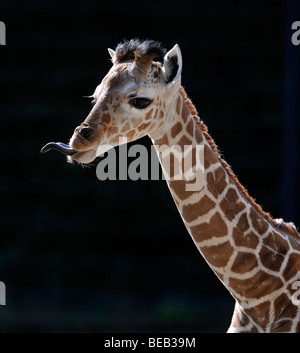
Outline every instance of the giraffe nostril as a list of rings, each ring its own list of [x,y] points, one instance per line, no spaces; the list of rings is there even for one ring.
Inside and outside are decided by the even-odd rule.
[[[88,139],[92,133],[93,129],[91,127],[87,126],[80,126],[75,129],[76,133],[80,135],[82,137],[86,139]]]
[[[83,138],[88,139],[92,133],[92,129],[88,127],[85,127],[81,129],[80,133]]]

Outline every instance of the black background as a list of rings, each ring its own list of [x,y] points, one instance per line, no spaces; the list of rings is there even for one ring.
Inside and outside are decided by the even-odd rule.
[[[178,42],[183,54],[182,83],[227,161],[252,196],[275,217],[282,217],[300,226],[299,199],[299,47],[291,43],[292,23],[300,19],[299,4],[295,1],[146,1],[18,1],[13,0],[0,3],[0,20],[6,23],[7,46],[0,46],[0,115],[1,153],[0,196],[1,200],[0,237],[0,280],[6,283],[6,306],[0,306],[0,332],[225,332],[230,324],[234,301],[199,254],[181,220],[164,181],[99,181],[96,177],[96,163],[90,168],[67,164],[64,157],[57,153],[40,154],[39,149],[49,141],[68,142],[76,126],[83,121],[91,108],[89,100],[81,97],[91,95],[111,66],[106,47],[114,47],[124,39],[138,38],[160,40],[169,50]],[[150,140],[146,136],[140,142],[150,147]]]

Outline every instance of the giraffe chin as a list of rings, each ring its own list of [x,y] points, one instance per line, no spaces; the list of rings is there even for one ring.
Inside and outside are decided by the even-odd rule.
[[[97,156],[96,151],[97,153],[97,148],[95,148],[85,151],[76,152],[75,154],[67,156],[68,162],[72,163],[73,161],[77,162],[81,164],[86,164],[90,163],[95,160],[95,159]]]

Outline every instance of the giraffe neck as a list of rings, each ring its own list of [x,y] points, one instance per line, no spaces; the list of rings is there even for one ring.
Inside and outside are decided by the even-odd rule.
[[[232,321],[239,321],[235,325],[248,325],[250,320],[258,330],[268,325],[274,305],[270,298],[277,298],[285,287],[287,278],[291,279],[290,274],[284,273],[283,269],[288,267],[288,260],[285,256],[289,250],[290,245],[284,234],[274,227],[270,217],[261,210],[248,195],[239,183],[226,163],[221,159],[213,142],[207,132],[206,128],[196,116],[196,111],[181,87],[174,103],[174,110],[166,118],[166,129],[158,135],[151,137],[154,145],[159,152],[162,145],[182,147],[188,145],[193,145],[193,152],[198,144],[202,145],[204,150],[204,185],[200,190],[192,191],[187,191],[188,180],[167,180],[170,191],[185,224],[195,244],[209,265],[237,301],[236,316]],[[175,163],[175,156],[171,161],[171,170]],[[161,159],[163,171],[165,166]]]

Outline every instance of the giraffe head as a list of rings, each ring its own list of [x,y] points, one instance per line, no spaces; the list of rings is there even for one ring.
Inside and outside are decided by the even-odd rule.
[[[129,142],[136,140],[146,135],[155,134],[161,130],[166,120],[167,112],[170,112],[170,107],[181,84],[182,57],[179,46],[175,45],[167,54],[158,42],[150,41],[129,40],[118,45],[116,50],[108,49],[113,65],[102,81],[96,88],[92,96],[94,105],[88,116],[75,130],[68,146],[61,143],[49,143],[43,148],[42,153],[54,148],[68,156],[69,161],[76,161],[82,163],[88,163],[111,148],[120,144],[124,141]],[[152,60],[156,57],[163,57],[163,63]]]

